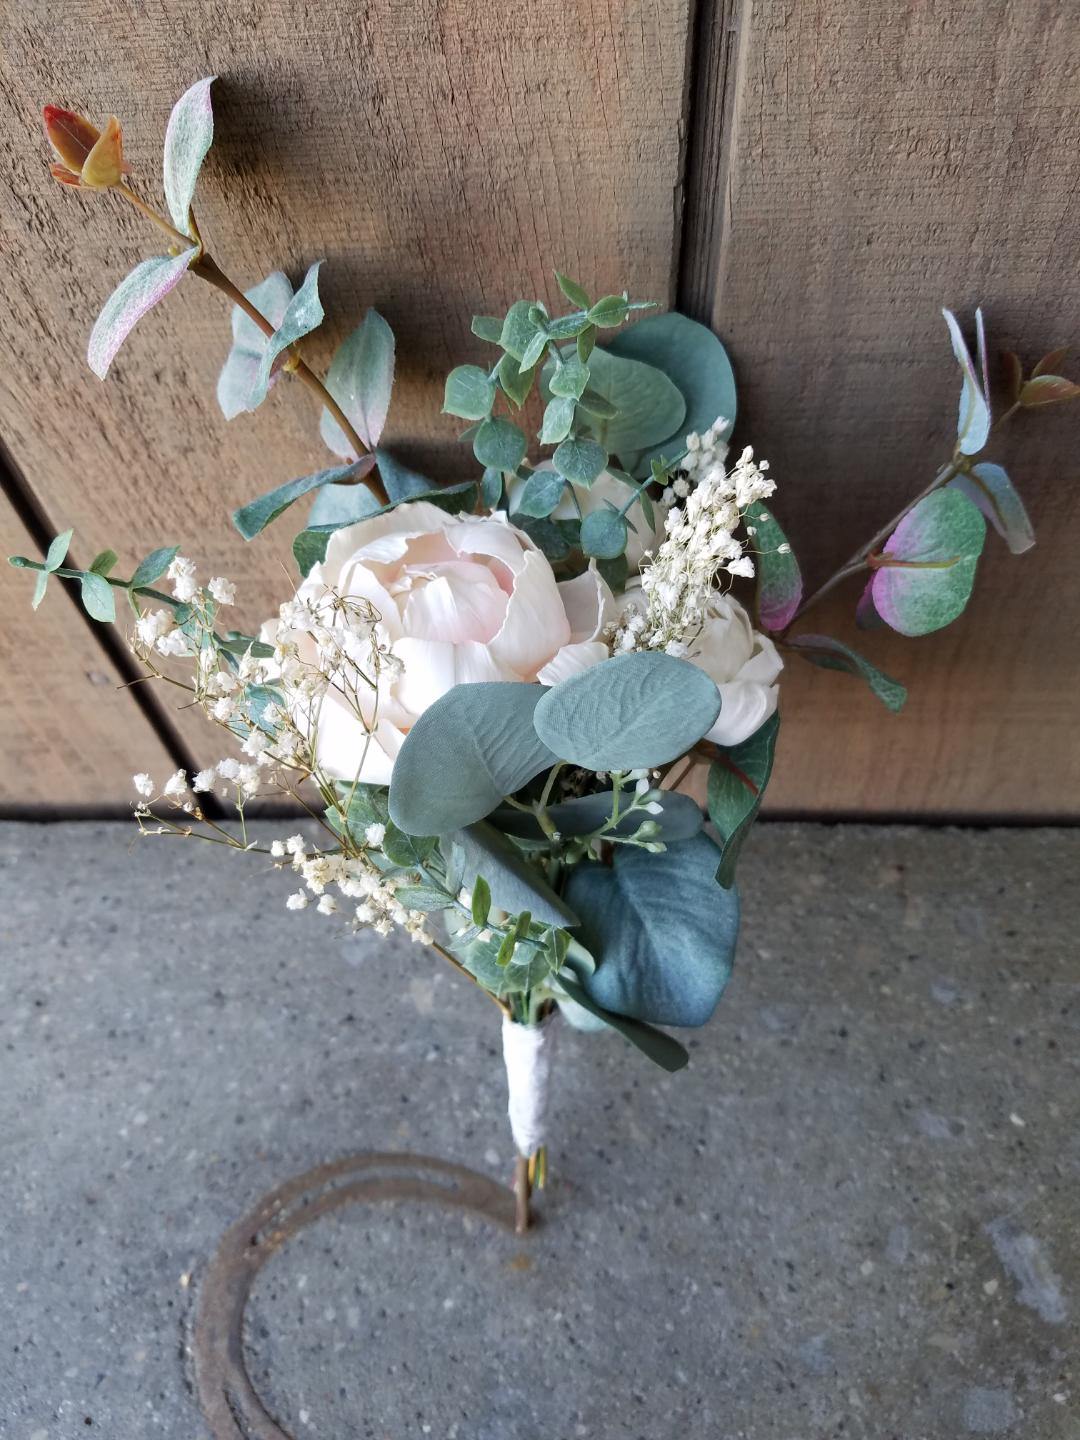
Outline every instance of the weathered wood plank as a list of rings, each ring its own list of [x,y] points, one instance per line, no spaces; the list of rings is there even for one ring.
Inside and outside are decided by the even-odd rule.
[[[391,321],[398,338],[398,385],[386,440],[445,479],[475,466],[453,439],[460,424],[439,414],[445,371],[484,349],[469,333],[469,316],[524,294],[555,300],[555,265],[595,286],[670,302],[675,258],[689,3],[641,0],[614,7],[596,0],[541,0],[531,7],[392,0],[331,6],[182,4],[175,0],[143,5],[25,0],[0,18],[0,137],[12,161],[14,200],[0,216],[0,280],[6,300],[0,327],[11,362],[0,373],[0,432],[47,511],[75,525],[86,546],[109,542],[129,557],[168,541],[240,584],[240,623],[257,624],[283,597],[291,524],[286,521],[249,547],[230,531],[229,511],[273,485],[327,463],[309,394],[290,380],[280,383],[261,414],[225,424],[214,401],[214,381],[229,344],[222,298],[192,278],[140,324],[103,386],[86,370],[82,356],[94,313],[126,268],[156,249],[154,234],[116,199],[66,192],[48,178],[37,113],[46,100],[121,118],[136,182],[157,199],[161,141],[171,103],[196,77],[216,71],[217,142],[200,183],[197,210],[210,249],[244,287],[279,265],[298,277],[309,262],[325,255],[322,289],[330,322],[310,347],[311,362],[324,366],[336,341],[373,304]],[[184,733],[201,755],[213,755],[219,740],[205,727]]]
[[[122,679],[87,626],[63,582],[54,579],[37,613],[29,608],[35,577],[5,564],[0,562],[0,673],[3,677],[3,710],[0,719],[0,812],[66,813],[84,809],[119,808],[135,800],[131,782],[133,771],[148,770],[162,783],[175,766],[157,734],[126,691],[119,689]],[[0,496],[0,553],[37,557],[37,547],[9,504]]]
[[[781,486],[777,506],[813,581],[821,579],[929,479],[950,448],[958,382],[938,309],[943,302],[964,313],[984,303],[993,349],[1023,347],[1029,361],[1080,332],[1075,260],[1080,244],[1080,52],[1070,7],[1038,0],[968,6],[938,1],[870,7],[852,0],[757,0],[742,7],[736,58],[730,56],[731,24],[718,30],[698,88],[714,98],[698,117],[690,208],[700,216],[684,250],[681,303],[714,326],[731,348],[740,381],[740,438],[769,457]],[[774,808],[832,812],[1053,816],[1080,811],[1080,751],[1074,734],[1080,688],[1080,584],[1076,562],[1080,519],[1075,503],[1078,409],[1022,417],[1002,449],[1035,519],[1040,545],[1016,560],[990,535],[975,601],[956,628],[918,642],[858,635],[850,618],[859,585],[854,581],[846,614],[819,612],[805,627],[828,625],[911,684],[910,709],[894,719],[843,677],[791,670],[784,744],[770,798]]]

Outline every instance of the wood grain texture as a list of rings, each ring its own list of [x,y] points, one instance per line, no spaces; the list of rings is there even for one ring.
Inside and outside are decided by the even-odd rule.
[[[54,579],[37,613],[29,608],[35,576],[0,562],[0,674],[3,678],[3,712],[0,718],[0,812],[50,811],[71,814],[83,809],[98,811],[103,804],[119,809],[129,807],[135,797],[130,778],[135,771],[147,770],[162,784],[175,767],[156,732],[121,685],[122,679],[89,629],[64,582]],[[37,546],[10,506],[0,496],[0,544],[2,555],[19,554],[38,559]]]
[[[47,100],[99,117],[119,114],[138,189],[159,204],[160,147],[171,103],[197,77],[215,72],[216,140],[195,201],[202,231],[216,260],[245,288],[278,266],[297,278],[319,256],[328,324],[304,352],[320,368],[370,304],[386,315],[398,337],[398,382],[385,441],[442,479],[476,468],[454,439],[460,424],[440,413],[444,374],[454,363],[486,353],[469,332],[469,317],[525,294],[554,301],[556,265],[603,292],[618,287],[669,304],[676,258],[689,1],[541,0],[530,6],[451,0],[375,0],[340,4],[210,3],[21,0],[0,10],[0,136],[10,160],[12,197],[0,216],[0,278],[5,298],[3,338],[18,362],[0,369],[0,433],[57,529],[73,524],[87,548],[111,543],[127,565],[158,543],[180,543],[206,573],[231,575],[240,587],[239,623],[256,624],[285,597],[293,523],[288,518],[249,547],[230,529],[230,510],[276,484],[328,464],[311,398],[295,381],[283,380],[260,413],[225,424],[214,402],[214,381],[228,348],[227,308],[218,294],[191,278],[140,324],[101,385],[82,360],[92,317],[130,265],[158,249],[154,232],[113,196],[84,196],[50,182],[38,116]],[[180,718],[185,737],[200,756],[217,754],[216,733]]]
[[[713,95],[692,136],[691,212],[705,212],[685,240],[680,297],[684,306],[713,325],[731,349],[740,385],[739,439],[769,457],[780,486],[776,507],[813,583],[819,582],[927,481],[952,447],[958,379],[938,307],[985,308],[992,349],[1019,348],[1028,361],[1080,334],[1076,257],[1080,243],[1080,44],[1070,7],[1044,0],[996,0],[977,6],[926,0],[870,7],[853,0],[757,0],[742,7],[732,57],[732,20],[699,64],[698,92]],[[1080,811],[1080,751],[1074,729],[1080,690],[1080,515],[1076,503],[1080,408],[1065,406],[1022,417],[1005,432],[998,452],[1025,496],[1040,540],[1034,552],[1016,559],[990,534],[973,604],[952,629],[915,641],[857,633],[851,618],[860,583],[844,592],[847,604],[817,612],[801,626],[845,638],[911,687],[909,708],[893,718],[848,678],[791,664],[784,693],[785,727],[769,804],[775,810],[831,813],[1075,817]]]

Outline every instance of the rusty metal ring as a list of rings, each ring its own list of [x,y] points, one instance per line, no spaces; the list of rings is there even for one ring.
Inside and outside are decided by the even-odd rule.
[[[299,1231],[328,1214],[350,1204],[405,1200],[418,1200],[471,1211],[513,1232],[515,1220],[514,1194],[490,1178],[438,1158],[400,1153],[363,1153],[319,1166],[282,1184],[262,1198],[252,1210],[225,1232],[201,1285],[192,1343],[196,1387],[203,1414],[216,1440],[295,1440],[266,1409],[249,1378],[243,1354],[243,1330],[245,1310],[257,1272]]]

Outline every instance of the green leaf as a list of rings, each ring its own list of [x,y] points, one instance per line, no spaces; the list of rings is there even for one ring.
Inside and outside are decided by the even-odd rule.
[[[662,370],[685,398],[686,413],[677,430],[660,443],[653,443],[632,464],[624,457],[624,462],[639,478],[649,474],[651,461],[661,455],[673,458],[685,449],[685,436],[691,432],[704,433],[720,416],[733,423],[736,417],[736,395],[734,373],[723,345],[710,330],[678,312],[670,312],[638,321],[611,339],[608,349],[609,354],[640,361]]]
[[[482,420],[490,414],[496,395],[496,386],[484,370],[474,365],[461,365],[451,371],[446,380],[443,411],[470,420]]]
[[[567,537],[566,530],[567,522],[556,522],[543,518],[537,518],[524,515],[518,509],[511,517],[515,526],[529,536],[551,562],[565,560],[570,554],[574,544]]]
[[[99,574],[87,572],[82,575],[81,586],[81,598],[84,609],[93,619],[103,623],[112,623],[116,617],[113,590],[106,579]]]
[[[499,361],[499,383],[504,392],[520,410],[531,390],[535,375],[535,365],[523,370],[512,356],[504,354]]]
[[[374,467],[375,457],[369,454],[356,463],[323,470],[288,482],[235,511],[232,518],[236,528],[246,540],[251,540],[298,499],[316,489],[352,478],[362,477]]]
[[[375,309],[368,309],[361,323],[343,342],[335,353],[326,377],[326,387],[368,449],[374,451],[385,425],[393,386],[395,364],[395,340],[391,327]],[[330,450],[342,458],[357,458],[355,448],[329,410],[324,408],[320,419],[320,434]]]
[[[357,848],[366,844],[365,830],[373,824],[389,825],[388,793],[387,787],[361,783],[355,785],[344,783],[337,787],[346,806],[345,827]],[[326,817],[335,829],[340,831],[340,818],[337,809],[331,805],[326,812]]]
[[[474,315],[471,321],[471,331],[477,337],[490,343],[500,343],[504,322],[497,317],[492,316]]]
[[[1018,398],[1020,404],[1027,409],[1068,400],[1080,395],[1080,386],[1059,375],[1049,374],[1039,374],[1030,379],[1022,386]]]
[[[73,529],[69,529],[55,536],[50,543],[44,560],[46,571],[51,572],[56,571],[63,564],[68,552],[73,535]]]
[[[581,916],[581,940],[597,959],[596,970],[580,982],[590,998],[609,1011],[648,1023],[699,1027],[711,1018],[731,972],[739,924],[738,893],[716,887],[712,878],[721,854],[716,844],[703,833],[655,855],[637,849],[617,848],[610,866],[594,861],[583,862],[570,870],[565,886],[567,898]]]
[[[679,389],[662,370],[643,362],[615,355],[609,350],[596,349],[591,355],[589,388],[581,395],[581,408],[585,413],[582,420],[591,435],[613,453],[634,459],[639,452],[666,439],[678,430],[685,418],[686,404]],[[542,383],[548,387],[556,374],[550,362],[544,369]]]
[[[117,553],[109,548],[99,553],[93,560],[90,567],[91,572],[105,576],[114,568],[118,560]]]
[[[494,468],[504,471],[515,471],[524,458],[526,451],[526,437],[518,426],[503,417],[495,417],[483,421],[473,440],[473,453],[481,466]]]
[[[296,536],[292,545],[293,555],[301,575],[306,578],[315,564],[324,562],[331,532],[306,530]]]
[[[607,1010],[591,998],[578,979],[572,978],[563,971],[558,976],[555,982],[568,999],[620,1034],[652,1061],[669,1073],[675,1073],[688,1065],[689,1052],[674,1038],[651,1026]]]
[[[49,576],[50,572],[46,569],[38,572],[36,577],[34,589],[31,602],[32,609],[36,611],[42,602],[46,594]]]
[[[803,591],[800,569],[783,532],[772,513],[759,501],[754,501],[746,510],[747,521],[757,529],[754,543],[757,572],[757,610],[760,623],[767,631],[781,631],[792,622],[800,604]]]
[[[574,339],[587,328],[591,328],[585,315],[571,314],[554,318],[547,322],[545,329],[547,340],[558,342],[564,340]]]
[[[385,509],[367,485],[348,485],[331,483],[320,488],[308,516],[308,530],[320,528],[327,533],[332,529],[340,529],[381,512]]]
[[[318,295],[318,273],[322,262],[318,261],[310,266],[300,287],[291,299],[280,324],[267,342],[252,385],[249,408],[254,409],[262,402],[268,390],[274,362],[281,353],[320,325],[324,317],[323,307]]]
[[[573,353],[570,358],[564,359],[560,367],[552,363],[549,376],[547,365],[544,371],[545,382],[552,395],[577,399],[587,388],[591,371]]]
[[[596,344],[597,330],[595,326],[591,325],[577,337],[576,346],[578,359],[583,363],[588,362]]]
[[[478,874],[474,881],[471,900],[471,911],[474,924],[481,929],[487,925],[491,904],[491,893],[489,885],[482,875]]]
[[[545,409],[539,438],[543,444],[555,445],[564,440],[569,434],[574,421],[576,405],[572,397],[554,397],[548,403]]]
[[[584,310],[588,310],[591,303],[588,295],[584,288],[561,272],[556,271],[555,276],[560,289],[564,296],[574,305]]]
[[[656,802],[662,806],[661,814],[651,815],[639,809],[629,813],[622,813],[618,822],[608,833],[621,838],[632,835],[644,821],[651,820],[658,828],[656,838],[665,842],[688,839],[701,830],[703,822],[702,813],[693,799],[678,792],[664,791]],[[546,807],[547,815],[559,834],[566,838],[593,834],[610,819],[613,808],[613,791],[607,790],[598,793],[577,797]],[[490,821],[507,834],[528,840],[543,841],[546,835],[535,813],[503,805],[493,812]],[[622,810],[626,811],[632,797],[623,791]]]
[[[746,741],[734,747],[708,746],[709,753],[716,757],[710,765],[707,796],[709,816],[720,837],[722,857],[715,877],[719,885],[726,888],[733,886],[736,866],[743,843],[759,812],[762,798],[771,774],[779,725],[779,714],[775,714]]]
[[[162,179],[164,192],[173,224],[184,234],[190,234],[189,213],[199,172],[213,139],[213,118],[210,89],[214,76],[198,81],[186,91],[176,103],[170,115],[165,135]]]
[[[881,556],[873,562],[872,597],[877,613],[895,630],[910,637],[929,633],[951,623],[964,609],[973,586],[978,557],[985,541],[985,522],[979,510],[957,490],[946,488],[932,492],[910,510],[887,541]]]
[[[489,814],[504,797],[513,794],[556,760],[533,729],[533,710],[544,691],[541,686],[517,682],[482,682],[457,685],[419,715],[394,763],[390,795],[390,814],[399,827],[414,834],[443,834],[461,829]]]
[[[554,452],[552,460],[557,472],[573,483],[590,486],[607,466],[608,454],[601,445],[592,440],[572,438],[563,441]]]
[[[520,363],[527,349],[536,336],[537,326],[529,317],[534,302],[521,300],[514,303],[510,308],[502,324],[498,341],[504,350]]]
[[[580,533],[580,545],[585,554],[600,559],[611,560],[625,552],[628,536],[627,521],[616,509],[601,508],[591,512],[582,518]]]
[[[540,870],[530,862],[518,847],[491,823],[480,821],[454,833],[453,840],[461,849],[464,887],[468,888],[482,875],[489,887],[491,903],[514,916],[526,911],[542,923],[563,926],[577,926],[578,915],[551,887]]]
[[[588,321],[600,328],[613,328],[623,324],[629,312],[629,304],[625,296],[609,295],[597,301],[587,312]]]
[[[610,560],[597,560],[597,567],[601,576],[615,595],[621,594],[624,590],[627,582],[629,570],[627,558],[624,554]]]
[[[517,945],[512,931],[505,939],[496,934],[487,939],[453,944],[453,952],[465,967],[488,992],[500,998],[532,990],[545,981],[551,973],[552,963],[548,949],[538,944]]]
[[[1010,551],[1015,554],[1024,553],[1035,544],[1035,535],[1024,504],[1002,466],[987,462],[980,462],[973,465],[968,473],[956,476],[946,488],[955,488],[975,505],[1005,540]]]
[[[566,482],[557,471],[538,469],[531,474],[519,493],[513,514],[539,518],[548,517],[557,506],[565,490]]]
[[[902,708],[907,698],[907,690],[903,685],[889,677],[841,642],[826,636],[810,634],[801,634],[790,639],[786,643],[805,659],[822,668],[843,671],[865,680],[875,695],[890,711],[897,712]]]
[[[438,912],[455,907],[455,899],[446,892],[424,885],[410,886],[398,886],[395,892],[395,898],[408,909],[428,913]]]
[[[385,834],[380,848],[393,865],[408,869],[414,869],[424,865],[431,855],[438,842],[438,836],[420,836],[407,833],[398,827],[392,820],[387,820]]]
[[[682,755],[712,728],[721,710],[720,690],[704,671],[687,661],[658,652],[637,652],[613,657],[567,679],[546,692],[536,706],[534,720],[537,735],[557,757],[593,771],[627,771],[635,768],[660,766]]]
[[[146,556],[137,567],[129,583],[129,588],[132,590],[153,585],[165,572],[179,552],[179,545],[156,549]]]
[[[505,485],[503,472],[493,467],[488,467],[484,472],[481,484],[481,502],[485,509],[493,512],[499,507],[504,497]]]
[[[976,311],[978,350],[982,374],[977,372],[954,314],[948,308],[943,310],[955,357],[961,368],[963,378],[957,429],[959,449],[967,456],[976,453],[984,447],[989,436],[991,418],[986,371],[985,339],[981,309]]]

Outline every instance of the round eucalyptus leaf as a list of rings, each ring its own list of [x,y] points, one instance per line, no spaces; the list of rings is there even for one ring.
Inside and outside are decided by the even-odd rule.
[[[552,457],[552,463],[560,475],[574,483],[589,487],[607,467],[608,455],[603,446],[590,439],[570,438],[559,444]]]
[[[701,1026],[711,1018],[731,972],[739,924],[738,891],[718,887],[713,878],[720,856],[719,847],[701,833],[657,855],[617,846],[612,865],[586,861],[570,869],[564,889],[566,900],[582,918],[578,934],[597,962],[593,973],[579,973],[579,982],[590,998],[609,1011],[652,1024]]]
[[[515,471],[525,456],[526,448],[525,435],[517,425],[501,416],[484,420],[473,437],[473,451],[476,459],[482,466],[495,468],[504,471]]]
[[[612,560],[625,552],[628,536],[627,523],[625,517],[615,510],[603,508],[593,511],[584,516],[581,524],[580,535],[581,548],[585,554],[600,559]]]
[[[616,656],[567,679],[544,694],[536,706],[533,719],[537,735],[559,758],[595,771],[619,771],[660,766],[683,754],[710,730],[720,712],[721,698],[717,686],[704,672],[687,661],[658,652],[640,652]]]
[[[913,507],[887,541],[871,582],[873,606],[886,623],[903,635],[918,636],[946,626],[963,612],[972,590],[977,563],[985,540],[986,524],[980,511],[957,490],[946,488],[932,492]]]
[[[474,365],[461,365],[451,371],[446,378],[443,411],[468,420],[478,420],[486,418],[490,413],[496,395],[496,386],[485,371]]]

